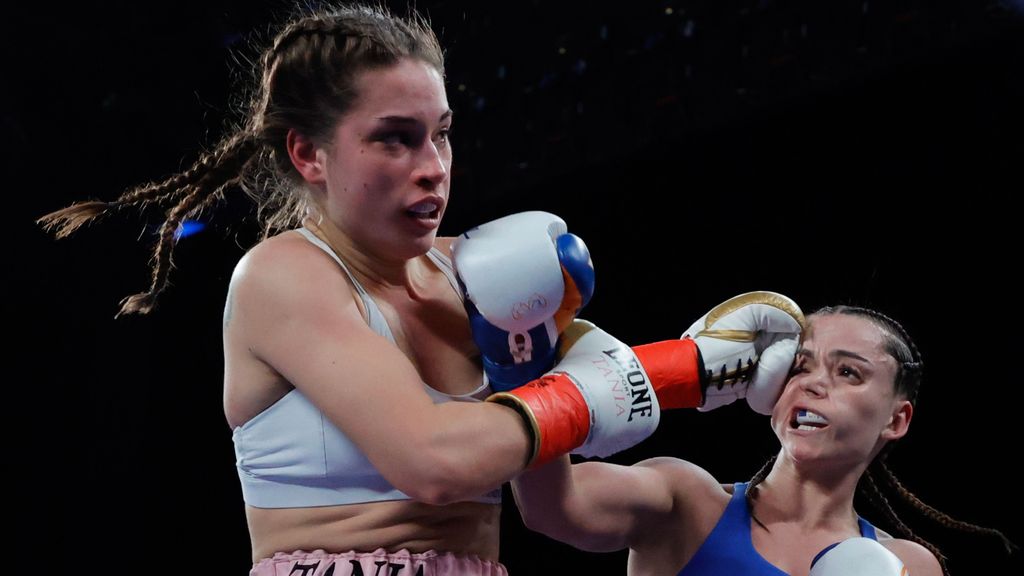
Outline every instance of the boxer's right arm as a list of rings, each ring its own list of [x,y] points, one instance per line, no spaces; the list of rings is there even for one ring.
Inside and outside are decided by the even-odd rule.
[[[696,526],[707,505],[721,499],[723,492],[720,484],[706,471],[691,463],[674,458],[656,458],[625,466],[604,462],[586,462],[570,465],[568,457],[562,457],[540,468],[523,473],[512,481],[512,490],[524,523],[528,528],[580,549],[595,552],[610,552],[627,548],[642,547],[645,542],[663,541],[667,527],[683,527],[674,537],[681,547],[691,536],[688,527]]]
[[[661,408],[698,407],[713,408],[756,393],[755,410],[773,404],[783,383],[805,320],[793,300],[774,293],[752,293],[733,298],[715,307],[684,334],[685,339],[629,349],[594,327],[588,333],[596,347],[580,338],[553,372],[564,371],[564,377],[549,381],[542,380],[502,395],[498,398],[527,405],[523,411],[540,441],[535,449],[537,463],[582,442],[586,454],[607,455],[642,440],[658,422],[640,411],[635,415],[650,428],[632,421],[630,411],[649,404],[656,417]],[[664,540],[665,534],[654,534],[666,525],[679,528],[680,533],[670,536],[683,545],[698,537],[690,530],[723,495],[721,487],[705,470],[677,459],[658,459],[627,467],[597,461],[570,466],[567,457],[556,457],[548,465],[527,471],[513,481],[513,490],[526,526],[587,551],[611,551],[643,545],[649,535]],[[571,327],[563,337],[568,345],[575,335]],[[645,384],[630,394],[633,383]],[[586,367],[601,367],[591,375]]]
[[[474,497],[490,491],[519,472],[528,458],[529,438],[520,417],[510,408],[491,403],[451,402],[435,405],[426,393],[421,379],[409,360],[389,341],[370,330],[357,307],[348,281],[328,256],[305,240],[290,242],[285,238],[260,245],[242,259],[231,282],[232,330],[245,335],[244,347],[271,371],[296,387],[357,445],[388,482],[417,500],[438,504]]]

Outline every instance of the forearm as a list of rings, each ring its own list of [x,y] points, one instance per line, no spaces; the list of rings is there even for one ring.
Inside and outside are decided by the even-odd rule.
[[[397,447],[386,456],[399,469],[397,482],[406,485],[415,498],[433,504],[443,504],[475,497],[494,489],[517,474],[525,467],[532,450],[531,437],[522,418],[510,408],[492,403],[475,403],[449,402],[434,406],[424,425],[408,443]]]

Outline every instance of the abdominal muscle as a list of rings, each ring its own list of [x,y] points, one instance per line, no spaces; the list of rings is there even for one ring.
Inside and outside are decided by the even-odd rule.
[[[246,511],[254,562],[271,557],[277,552],[310,551],[320,549],[330,553],[353,551],[371,552],[379,548],[392,552],[405,549],[413,553],[421,553],[430,550],[476,556],[484,560],[498,561],[500,505],[471,502],[459,502],[442,506],[431,505],[408,500],[333,506],[271,509],[246,506]]]

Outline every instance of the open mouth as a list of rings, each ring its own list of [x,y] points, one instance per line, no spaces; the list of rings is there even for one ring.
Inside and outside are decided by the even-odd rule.
[[[790,422],[790,428],[798,430],[809,431],[818,430],[828,426],[828,419],[821,415],[805,409],[795,409]]]
[[[416,204],[407,210],[407,214],[413,218],[425,220],[433,220],[439,218],[440,211],[440,207],[435,201],[427,200]]]

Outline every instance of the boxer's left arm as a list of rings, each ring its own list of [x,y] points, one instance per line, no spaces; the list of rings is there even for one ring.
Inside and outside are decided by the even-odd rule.
[[[513,214],[481,225],[465,232],[451,244],[452,260],[462,293],[474,340],[481,353],[484,370],[494,391],[505,391],[537,379],[554,365],[559,336],[591,298],[594,288],[594,271],[588,250],[580,238],[567,232],[566,222],[551,213],[533,211]]]

